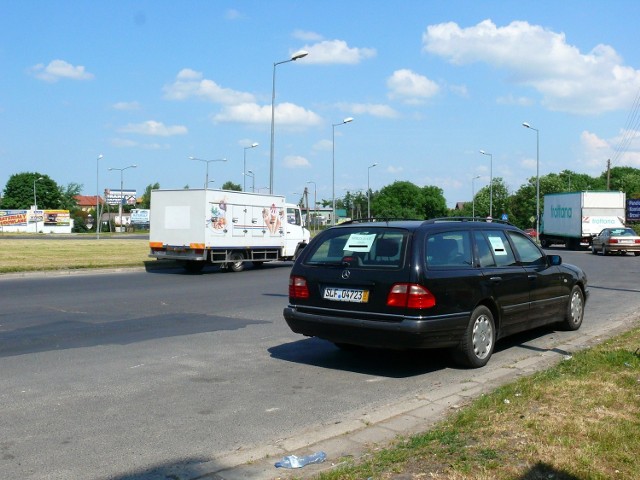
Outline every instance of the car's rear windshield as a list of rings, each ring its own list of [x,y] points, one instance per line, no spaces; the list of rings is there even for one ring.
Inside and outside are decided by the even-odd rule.
[[[404,261],[404,255],[408,234],[407,230],[380,228],[368,228],[364,227],[360,229],[347,228],[330,230],[325,233],[322,240],[309,246],[311,250],[304,263],[308,265],[328,265],[370,268],[398,268],[402,266]]]

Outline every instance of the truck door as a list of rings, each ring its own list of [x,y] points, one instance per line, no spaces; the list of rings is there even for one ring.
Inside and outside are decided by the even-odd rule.
[[[232,205],[232,235],[235,237],[246,237],[248,232],[247,227],[247,207],[243,205]]]
[[[285,257],[293,257],[294,254],[298,245],[304,238],[301,214],[299,208],[287,207],[286,209],[285,222],[286,220],[285,229]]]

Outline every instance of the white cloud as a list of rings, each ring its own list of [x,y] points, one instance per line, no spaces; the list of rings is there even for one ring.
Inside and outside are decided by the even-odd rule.
[[[515,97],[510,94],[509,95],[498,97],[496,101],[500,105],[528,106],[532,106],[534,103],[533,99],[526,97]]]
[[[317,142],[312,146],[313,150],[318,151],[331,151],[333,146],[333,142],[331,140],[325,139]]]
[[[283,162],[286,168],[305,168],[310,167],[310,163],[305,157],[293,155],[285,157]]]
[[[610,139],[603,139],[591,132],[583,131],[580,137],[583,153],[583,157],[581,161],[590,171],[597,174],[605,170],[605,159],[611,159],[614,166],[627,166],[636,168],[640,168],[640,131],[634,130],[621,130],[617,136]]]
[[[214,121],[219,122],[232,122],[256,124],[270,124],[271,120],[271,105],[262,106],[254,103],[241,103],[243,104],[225,106],[222,111],[213,117]],[[283,103],[275,106],[274,115],[275,123],[280,126],[291,126],[302,127],[313,126],[321,124],[321,119],[316,113],[291,103]]]
[[[296,39],[309,42],[317,42],[323,39],[322,35],[311,31],[295,30],[292,35]]]
[[[48,65],[38,64],[32,67],[31,70],[35,77],[45,81],[53,83],[61,79],[82,80],[90,80],[94,78],[94,75],[85,71],[85,66],[74,66],[67,62],[66,61],[57,59],[52,61]]]
[[[227,9],[225,13],[225,19],[230,20],[236,20],[243,17],[242,16],[241,14],[238,10],[234,9]]]
[[[386,170],[387,172],[393,174],[399,174],[403,172],[404,170],[405,169],[401,166],[395,166],[391,165],[386,168]]]
[[[118,138],[113,138],[110,142],[111,145],[117,148],[139,148],[147,150],[166,150],[170,149],[170,145],[166,144],[151,143],[147,144],[134,141],[126,139]]]
[[[401,99],[406,102],[412,103],[416,103],[435,96],[439,92],[440,88],[436,83],[424,76],[415,73],[407,69],[402,69],[394,72],[391,77],[387,80],[387,85],[390,90],[389,97],[393,99]]]
[[[391,107],[387,105],[381,104],[346,103],[339,103],[335,106],[343,111],[351,113],[355,115],[369,115],[382,118],[397,118],[400,114]]]
[[[171,126],[167,126],[160,122],[150,120],[137,124],[129,124],[119,129],[120,133],[130,133],[155,136],[166,136],[183,135],[188,133],[187,127],[178,125]]]
[[[211,101],[217,103],[231,105],[240,103],[253,102],[255,97],[252,94],[221,87],[212,80],[204,79],[202,73],[189,69],[183,69],[178,74],[174,83],[164,86],[165,98],[171,100],[183,100],[194,97]]]
[[[341,40],[326,40],[310,45],[306,45],[301,49],[308,51],[309,55],[300,60],[306,63],[317,64],[357,64],[365,59],[375,57],[377,53],[375,49],[369,48],[359,48],[349,47],[345,41]]]
[[[141,109],[141,105],[136,101],[132,101],[134,102],[118,102],[112,105],[113,110],[128,111],[132,111],[139,110]]]
[[[597,45],[589,53],[583,53],[576,47],[567,43],[565,35],[522,21],[515,21],[504,27],[498,27],[490,20],[485,20],[472,27],[462,28],[452,22],[429,26],[423,36],[423,47],[426,52],[444,57],[453,64],[460,65],[482,62],[510,71],[509,80],[516,84],[532,87],[542,95],[542,102],[548,109],[581,114],[595,114],[612,110],[628,108],[640,87],[640,71],[623,65],[620,57],[612,47],[605,45]]]

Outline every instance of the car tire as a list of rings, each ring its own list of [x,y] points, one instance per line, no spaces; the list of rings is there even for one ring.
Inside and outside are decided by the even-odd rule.
[[[595,246],[595,245],[592,244],[591,248],[592,254],[597,255],[597,250]]]
[[[583,320],[585,303],[584,300],[584,295],[581,288],[576,284],[572,289],[566,309],[565,318],[561,324],[562,330],[574,331],[579,329]]]
[[[633,252],[634,254],[634,256],[640,256],[640,252]]]
[[[604,244],[601,247],[601,254],[604,256],[608,255],[607,254],[606,248]]]
[[[231,262],[229,264],[229,268],[234,272],[240,272],[244,270],[244,257],[242,253],[234,253],[230,255],[230,257]]]
[[[494,349],[496,338],[495,324],[493,315],[490,309],[482,305],[475,308],[471,315],[469,323],[459,345],[454,351],[454,359],[460,364],[466,367],[477,368],[485,366],[491,357]]]

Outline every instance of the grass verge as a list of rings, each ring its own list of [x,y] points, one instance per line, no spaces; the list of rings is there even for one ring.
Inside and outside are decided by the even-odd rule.
[[[481,397],[438,426],[423,434],[399,440],[388,448],[374,452],[361,462],[350,463],[319,475],[319,480],[354,479],[468,479],[523,480],[544,479],[565,480],[600,479],[640,479],[640,327],[592,348],[578,353],[550,369],[519,380]]]
[[[90,238],[82,239],[23,239],[1,238],[0,243],[0,274],[18,272],[94,268],[125,267],[154,267],[160,263],[148,257],[149,249],[148,240],[136,239],[120,239],[108,238],[99,240]],[[163,263],[166,267],[169,263]]]

